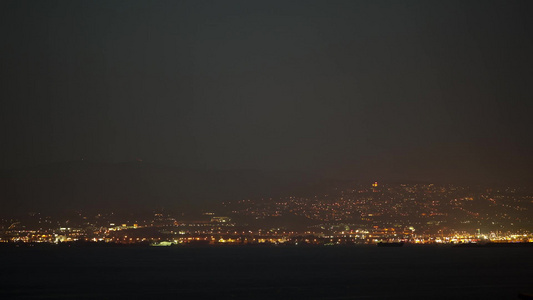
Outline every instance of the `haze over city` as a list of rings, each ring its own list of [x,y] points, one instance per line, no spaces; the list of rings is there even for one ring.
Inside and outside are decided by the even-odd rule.
[[[113,163],[141,160],[146,163],[190,169],[212,170],[245,169],[326,173],[330,176],[361,179],[514,181],[532,182],[531,92],[532,40],[531,4],[527,1],[497,2],[428,1],[394,2],[305,2],[266,1],[192,2],[171,1],[79,2],[2,1],[2,108],[2,142],[0,168],[10,170],[78,160]]]

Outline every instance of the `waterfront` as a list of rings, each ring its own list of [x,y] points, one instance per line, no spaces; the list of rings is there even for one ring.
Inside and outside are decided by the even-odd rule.
[[[79,299],[153,298],[194,299],[378,299],[517,299],[518,292],[533,292],[533,263],[530,258],[532,248],[462,248],[427,246],[410,246],[399,248],[379,248],[372,246],[335,247],[251,247],[185,248],[148,247],[140,248],[9,248],[1,249],[0,297],[20,299]]]

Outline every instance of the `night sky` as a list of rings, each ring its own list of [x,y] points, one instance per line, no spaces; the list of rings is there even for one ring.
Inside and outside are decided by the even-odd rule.
[[[0,144],[0,169],[8,170],[69,161],[119,162],[134,161],[191,169],[216,170],[240,169],[317,172],[334,176],[380,178],[451,180],[455,178],[493,180],[533,180],[533,1],[523,1],[89,1],[16,1],[0,1]]]

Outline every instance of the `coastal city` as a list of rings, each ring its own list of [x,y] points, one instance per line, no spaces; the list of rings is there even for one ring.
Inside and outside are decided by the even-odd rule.
[[[282,0],[244,1],[151,0],[87,1],[0,0],[1,26],[0,87],[0,299],[87,299],[332,300],[336,299],[459,300],[533,299],[533,0],[369,1]]]
[[[290,196],[277,198],[243,199],[221,203],[215,207],[196,212],[172,211],[161,208],[145,213],[114,212],[86,213],[82,211],[65,212],[59,216],[51,216],[38,212],[29,212],[22,216],[2,218],[0,222],[0,245],[135,245],[158,246],[203,245],[207,246],[240,245],[266,245],[289,246],[318,245],[322,246],[371,244],[384,245],[422,244],[479,245],[528,244],[533,242],[533,220],[530,212],[533,208],[533,194],[521,188],[424,184],[383,184],[374,182],[369,184],[338,184],[328,189],[328,193],[309,196]]]

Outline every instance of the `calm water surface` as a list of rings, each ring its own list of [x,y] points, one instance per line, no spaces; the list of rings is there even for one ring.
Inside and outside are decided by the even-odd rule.
[[[522,292],[533,293],[533,248],[469,248],[423,247],[383,248],[362,246],[358,247],[331,247],[293,248],[271,247],[199,248],[116,248],[0,249],[0,297],[4,299],[153,299],[157,298],[174,299],[427,299],[518,299],[517,295]]]

